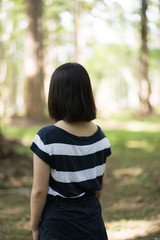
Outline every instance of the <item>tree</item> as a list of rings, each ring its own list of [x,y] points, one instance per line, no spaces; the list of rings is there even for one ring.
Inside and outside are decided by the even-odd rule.
[[[0,160],[2,158],[3,154],[3,146],[4,144],[3,143],[4,139],[3,141],[3,137],[0,130],[0,144],[1,142],[0,147]]]
[[[80,8],[82,8],[81,3],[79,0],[74,0],[74,8],[73,12],[74,18],[74,59],[77,63],[78,62],[82,63],[83,62],[82,45],[83,47],[81,36],[81,13],[82,9]]]
[[[148,1],[146,0],[141,0],[141,5],[142,3],[141,10],[141,44],[140,63],[140,89],[139,93],[140,105],[140,114],[145,115],[150,113],[151,111],[151,106],[149,102],[150,90],[150,86],[148,76],[148,55],[147,36],[147,18],[146,14],[148,6]]]
[[[27,116],[34,119],[40,119],[44,117],[44,105],[45,101],[44,94],[44,80],[43,63],[43,59],[42,30],[42,0],[28,0],[26,1],[27,5],[28,28],[27,30],[26,53],[26,63],[27,89]]]

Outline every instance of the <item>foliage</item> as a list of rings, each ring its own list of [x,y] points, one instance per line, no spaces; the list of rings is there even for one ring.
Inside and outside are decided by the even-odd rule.
[[[126,101],[125,106],[134,106],[128,100],[128,95],[130,95],[131,87],[135,99],[138,99],[138,87],[137,82],[138,76],[137,67],[139,64],[140,28],[140,3],[131,0],[127,5],[122,1],[90,0],[92,1],[77,0],[80,4],[81,39],[80,44],[82,48],[83,58],[83,64],[89,69],[95,92],[99,92],[99,86],[103,80],[107,81],[107,78],[111,76],[111,80],[115,82],[112,86],[112,97],[118,106],[121,101]],[[8,115],[15,114],[23,115],[25,111],[26,80],[24,72],[25,46],[24,47],[27,26],[26,7],[26,2],[22,0],[17,0],[13,1],[7,0],[1,0],[0,5],[1,11],[0,16],[1,20],[0,33],[0,41],[1,55],[0,59],[1,65],[0,75],[1,97],[4,107],[1,115]],[[55,67],[60,64],[67,61],[74,61],[74,57],[75,41],[74,42],[75,29],[74,8],[75,0],[61,1],[47,0],[43,2],[43,8],[44,12],[43,17],[44,39],[45,70],[46,92],[48,89],[48,80]],[[152,86],[153,95],[159,93],[159,85],[156,91],[156,81],[152,78],[158,78],[159,74],[159,2],[156,0],[149,1],[148,15],[148,23],[149,33],[148,39],[149,47],[149,79]],[[130,72],[133,81],[128,84],[126,80],[128,76],[124,67]],[[119,95],[116,99],[115,92],[120,91]],[[134,107],[138,107],[136,103]]]

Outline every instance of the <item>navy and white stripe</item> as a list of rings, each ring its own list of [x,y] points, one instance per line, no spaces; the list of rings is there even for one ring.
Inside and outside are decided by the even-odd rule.
[[[79,137],[71,134],[53,125],[41,129],[37,134],[30,148],[37,156],[50,165],[51,169],[50,181],[48,193],[55,196],[58,195],[62,197],[77,197],[81,196],[87,192],[95,192],[100,190],[102,186],[102,178],[104,173],[106,157],[111,154],[110,142],[99,127],[96,132],[92,136],[86,137]]]
[[[108,139],[106,138],[104,138],[94,143],[87,145],[81,146],[83,145],[74,145],[63,143],[56,143],[44,144],[39,135],[36,135],[34,141],[39,148],[44,152],[48,151],[47,152],[50,156],[53,155],[62,155],[79,156],[83,156],[95,153],[96,152],[103,150],[106,146],[107,144],[107,147],[110,147],[110,144]]]

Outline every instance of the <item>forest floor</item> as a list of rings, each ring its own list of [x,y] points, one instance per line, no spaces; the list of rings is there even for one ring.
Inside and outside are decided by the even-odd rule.
[[[147,118],[139,117],[135,118],[132,114],[123,112],[106,120],[97,120],[96,123],[100,125],[105,132],[111,143],[112,149],[112,154],[108,160],[108,170],[106,183],[101,201],[103,216],[108,234],[109,240],[160,240],[160,179],[159,175],[160,165],[160,126],[159,115],[154,115]],[[18,121],[6,126],[3,130],[5,137],[5,149],[3,158],[0,159],[0,240],[31,240],[30,223],[30,210],[29,206],[30,200],[30,192],[32,181],[32,154],[29,149],[30,144],[38,130],[42,125],[30,125],[26,122],[22,124]]]

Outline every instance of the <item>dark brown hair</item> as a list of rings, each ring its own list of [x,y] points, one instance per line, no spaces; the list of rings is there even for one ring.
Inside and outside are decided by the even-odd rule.
[[[56,120],[56,121],[63,120],[70,122],[77,121],[88,121],[92,120],[96,118],[96,109],[93,96],[89,75],[83,66],[77,63],[65,63],[57,68],[52,75],[50,84],[48,100],[48,108],[50,117]]]

